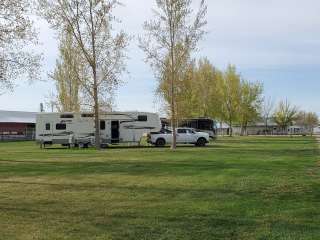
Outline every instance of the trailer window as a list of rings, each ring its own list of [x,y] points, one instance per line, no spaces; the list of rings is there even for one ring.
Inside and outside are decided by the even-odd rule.
[[[146,115],[139,115],[138,117],[138,121],[145,122],[149,121],[148,120],[148,116]]]
[[[66,124],[56,124],[56,130],[66,130]]]
[[[105,130],[106,128],[106,122],[104,121],[100,121],[100,130]]]
[[[74,118],[74,115],[72,114],[63,114],[59,117],[61,118],[68,119]]]
[[[51,127],[50,123],[47,123],[45,126],[45,128],[47,131],[51,129]]]

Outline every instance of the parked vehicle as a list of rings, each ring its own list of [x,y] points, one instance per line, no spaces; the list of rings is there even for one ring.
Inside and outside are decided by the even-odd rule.
[[[178,128],[176,129],[177,137],[177,143],[180,144],[194,144],[197,146],[202,147],[206,146],[207,143],[209,143],[210,138],[208,133],[202,132],[198,132],[191,128]],[[160,132],[156,133],[150,133],[148,136],[148,142],[158,147],[163,147],[167,144],[171,144],[172,142],[173,137],[172,135],[172,131],[171,131],[167,129],[162,129]]]
[[[216,123],[213,119],[205,118],[195,118],[191,119],[184,119],[180,121],[179,122],[178,127],[188,128],[192,128],[196,130],[197,131],[205,132],[208,133],[211,139],[215,139],[217,136],[217,128]],[[161,120],[162,126],[163,128],[167,128],[170,127],[170,120],[163,118]]]
[[[41,113],[37,115],[36,126],[36,141],[42,145],[60,144],[66,146],[74,146],[87,147],[94,144],[94,135],[95,131],[94,122],[94,115],[91,113]],[[101,142],[104,147],[109,144],[128,143],[139,143],[144,135],[146,135],[151,132],[160,131],[161,129],[161,122],[159,116],[153,113],[135,112],[112,112],[108,113],[100,113],[100,128]]]

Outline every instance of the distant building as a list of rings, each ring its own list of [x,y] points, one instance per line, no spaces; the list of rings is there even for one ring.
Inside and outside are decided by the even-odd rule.
[[[0,110],[0,141],[4,141],[27,140],[34,140],[35,136],[36,113],[34,112],[28,112],[8,111],[4,111]]]
[[[225,135],[229,135],[230,131],[230,126],[227,124],[222,122],[218,122],[216,128],[217,126],[217,135],[223,136]]]
[[[314,131],[314,134],[319,135],[320,135],[320,126],[316,127],[315,127],[313,131]]]
[[[269,119],[267,127],[264,122],[258,122],[250,123],[247,127],[245,135],[305,135],[309,132],[308,131],[304,126],[302,126],[295,124],[285,129],[282,129],[273,119]],[[236,135],[241,135],[241,126],[239,125],[234,125],[233,128],[233,133]]]
[[[246,135],[275,135],[280,134],[281,130],[282,131],[275,122],[271,119],[268,121],[267,127],[266,124],[262,121],[255,122],[253,123],[249,123],[246,130]],[[236,124],[233,127],[233,133],[236,135],[240,135],[241,133],[241,126]]]

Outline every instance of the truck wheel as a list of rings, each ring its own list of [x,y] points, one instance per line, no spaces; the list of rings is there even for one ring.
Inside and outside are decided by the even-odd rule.
[[[207,146],[206,145],[206,141],[207,142],[205,138],[199,138],[197,141],[196,146],[201,147]]]
[[[156,143],[156,147],[164,147],[166,143],[164,139],[160,138],[161,139],[157,139]]]

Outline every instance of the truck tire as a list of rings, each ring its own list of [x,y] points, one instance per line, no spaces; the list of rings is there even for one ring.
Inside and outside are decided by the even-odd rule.
[[[167,144],[166,143],[165,139],[161,138],[160,138],[156,140],[156,145],[155,143],[156,147],[163,147]]]
[[[207,142],[208,141],[204,138],[199,138],[197,141],[196,146],[201,147],[205,147]]]

